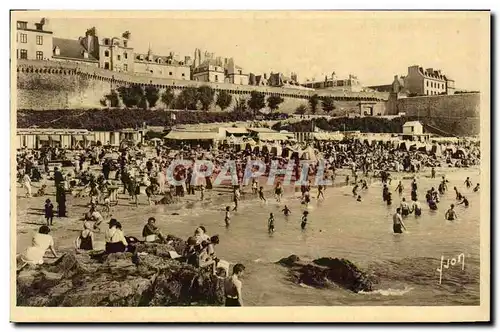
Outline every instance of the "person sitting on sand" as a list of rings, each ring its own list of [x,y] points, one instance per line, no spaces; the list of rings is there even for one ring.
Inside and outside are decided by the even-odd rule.
[[[78,237],[75,242],[75,246],[77,250],[93,250],[94,236],[94,234],[92,230],[93,227],[91,223],[87,221],[88,222],[84,222],[84,229],[83,229]]]
[[[362,202],[362,199],[360,195],[358,195],[357,200],[357,202]]]
[[[474,192],[478,192],[480,188],[480,184],[478,182],[476,186],[473,190]]]
[[[156,220],[154,217],[150,217],[147,222],[147,223],[144,227],[142,232],[142,236],[144,237],[146,242],[154,242],[158,240],[159,240],[163,242],[166,240],[158,228],[155,224]]]
[[[112,253],[125,252],[126,248],[127,248],[128,244],[127,240],[126,240],[122,230],[117,227],[122,225],[114,218],[109,221],[109,229],[106,230],[105,235],[106,247],[105,245],[106,253]]]
[[[216,272],[216,261],[210,254],[208,249],[210,244],[208,241],[204,241],[200,244],[198,244],[196,248],[197,252],[197,262],[196,267],[203,268],[211,267],[212,268],[212,272],[215,276]]]
[[[28,264],[33,265],[40,265],[44,263],[43,258],[47,250],[51,249],[50,250],[55,258],[59,257],[58,256],[55,250],[53,237],[50,234],[49,236],[50,230],[49,226],[44,225],[39,228],[39,232],[35,234],[32,239],[32,245],[26,249],[20,257],[22,264],[21,269]]]

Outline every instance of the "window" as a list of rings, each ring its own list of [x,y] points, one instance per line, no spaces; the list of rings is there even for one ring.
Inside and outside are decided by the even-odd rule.
[[[20,39],[21,43],[27,43],[27,34],[21,33],[20,35]]]
[[[43,45],[43,36],[38,36],[37,34],[36,39],[36,44],[39,45]]]
[[[169,75],[172,76],[172,72],[169,72]]]
[[[104,40],[104,44],[108,46],[110,44],[110,40],[107,38],[105,39]]]
[[[107,49],[104,53],[105,57],[109,57],[109,52]]]
[[[124,71],[128,71],[128,66],[129,65],[125,64],[123,66]]]
[[[35,23],[36,30],[44,31],[43,30],[43,24],[39,23]]]
[[[36,54],[36,59],[39,60],[43,60],[43,52],[39,51],[37,51]]]
[[[429,95],[429,91],[427,89],[426,91],[426,95]]]
[[[128,41],[126,40],[124,40],[123,43],[125,48],[129,47],[126,45],[128,45]]]
[[[429,81],[426,81],[426,86],[429,87]]]
[[[27,29],[27,22],[22,21],[18,21],[17,24],[17,28],[20,29]]]
[[[185,75],[186,74],[182,73],[182,77],[185,77]]]
[[[119,55],[117,55],[117,60],[120,61],[121,60],[121,56]]]
[[[215,75],[215,82],[218,82],[218,75]]]
[[[109,69],[110,68],[109,63],[110,62],[105,62],[104,65],[104,69]]]
[[[126,52],[124,54],[124,58],[127,59],[128,59],[128,56]]]
[[[26,59],[28,58],[27,51],[28,50],[22,49],[20,51],[20,58],[22,59]]]

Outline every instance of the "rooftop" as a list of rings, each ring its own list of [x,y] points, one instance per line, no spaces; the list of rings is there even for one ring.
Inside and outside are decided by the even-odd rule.
[[[84,52],[87,52],[85,48],[81,44],[79,40],[68,39],[60,38],[53,38],[53,44],[54,50],[57,46],[60,51],[60,55],[53,55],[56,57],[62,57],[69,58],[78,59],[86,61],[97,61],[97,59],[90,54],[88,54],[88,58],[84,58]]]

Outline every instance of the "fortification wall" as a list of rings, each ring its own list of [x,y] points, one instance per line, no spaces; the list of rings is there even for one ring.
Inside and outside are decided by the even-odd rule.
[[[238,85],[223,83],[211,83],[161,78],[155,78],[142,74],[130,74],[115,72],[74,63],[67,63],[48,61],[18,60],[17,69],[18,109],[59,109],[70,108],[74,109],[83,108],[102,108],[100,100],[113,89],[123,85],[138,84],[145,86],[152,85],[158,88],[161,93],[170,87],[177,96],[185,87],[208,85],[217,91],[225,90],[233,96],[233,101],[228,110],[230,110],[235,106],[238,99],[249,99],[251,91],[258,91],[264,93],[267,97],[271,95],[279,95],[285,100],[280,106],[279,111],[293,113],[299,105],[307,105],[307,101],[310,96],[317,93],[320,97],[325,96],[333,96],[337,108],[334,112],[341,112],[342,107],[352,112],[359,111],[359,101],[368,101],[378,103],[379,113],[385,114],[385,101],[388,95],[383,93],[360,92],[324,91],[261,86]],[[211,110],[220,110],[214,104]]]
[[[391,109],[396,112],[404,112],[407,116],[421,118],[427,123],[435,126],[444,131],[458,135],[477,135],[481,132],[479,127],[480,119],[480,93],[465,94],[418,97],[404,98],[396,100],[389,100],[387,109]],[[389,105],[394,102],[395,108]]]

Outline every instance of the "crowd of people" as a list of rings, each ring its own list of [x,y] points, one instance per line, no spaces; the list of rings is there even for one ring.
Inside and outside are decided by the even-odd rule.
[[[435,178],[435,167],[467,167],[478,164],[480,159],[479,146],[471,144],[460,147],[460,154],[456,149],[429,150],[403,148],[391,142],[372,142],[353,139],[340,142],[314,142],[309,146],[315,155],[301,155],[300,150],[290,144],[281,146],[281,154],[276,150],[222,144],[215,149],[207,149],[186,145],[176,151],[163,146],[156,146],[153,155],[148,156],[144,148],[134,147],[116,148],[97,146],[86,150],[70,159],[67,152],[58,148],[39,151],[21,151],[17,157],[18,177],[26,192],[26,198],[32,197],[32,182],[40,182],[38,196],[46,196],[47,181],[54,180],[56,209],[50,198],[46,199],[44,208],[46,223],[33,238],[32,246],[25,251],[21,257],[23,264],[41,264],[46,251],[50,249],[55,257],[54,241],[49,234],[55,216],[62,218],[67,217],[66,195],[71,194],[77,197],[89,197],[89,210],[84,217],[83,228],[75,241],[76,250],[95,250],[96,233],[101,233],[102,222],[110,216],[112,207],[117,204],[121,188],[121,195],[126,194],[135,207],[139,205],[139,197],[145,192],[148,205],[174,203],[187,195],[195,195],[198,190],[200,200],[205,200],[206,191],[211,190],[218,175],[225,171],[227,161],[234,162],[236,170],[231,179],[221,185],[232,189],[233,209],[229,205],[225,209],[224,222],[227,228],[231,226],[231,211],[237,211],[242,194],[253,195],[263,202],[267,202],[265,189],[256,173],[268,179],[274,164],[281,170],[291,169],[291,181],[304,180],[300,186],[300,199],[305,208],[300,215],[300,226],[303,231],[307,228],[312,188],[317,188],[316,199],[324,199],[324,192],[328,186],[340,184],[336,179],[340,169],[349,169],[344,185],[353,185],[352,193],[358,202],[362,201],[361,193],[368,188],[367,177],[380,178],[383,184],[383,202],[392,205],[391,173],[405,172],[416,173],[431,169],[431,178]],[[219,242],[218,236],[207,236],[205,227],[201,226],[186,241],[186,249],[183,253],[171,252],[171,257],[199,267],[208,269],[218,276],[227,277],[226,287],[227,305],[242,305],[240,278],[245,268],[240,264],[234,265],[232,277],[228,277],[228,269],[215,254],[215,247]],[[126,236],[121,223],[115,218],[110,219],[104,233],[105,253],[134,252],[138,243],[145,242],[171,243],[174,239],[163,234],[156,225],[155,217],[150,217],[144,227],[141,240],[133,236]],[[401,203],[393,217],[393,233],[402,233],[406,227],[403,220],[411,214],[422,215],[422,208],[418,201],[418,182],[414,178],[411,184],[411,205],[402,196]],[[436,191],[433,187],[427,191],[425,197],[430,210],[436,210],[441,196],[448,190],[448,181],[443,177]],[[283,178],[278,177],[272,184],[276,200],[279,204],[284,194]],[[196,169],[195,164],[197,160],[209,160],[213,166],[213,173],[208,175],[203,167]],[[61,160],[72,165],[63,171],[58,167],[49,170],[49,163],[55,160]],[[269,214],[267,229],[270,234],[276,232],[274,212]],[[469,205],[468,199],[455,188],[458,204]],[[445,215],[447,220],[454,221],[457,217],[453,204]],[[172,163],[179,160],[185,161],[173,169],[170,176],[166,171]],[[261,170],[246,166],[256,161],[266,166]],[[404,194],[404,187],[400,180],[395,190],[400,196]],[[291,214],[291,210],[285,205],[282,211],[286,218]],[[473,185],[468,177],[465,183],[468,190]],[[250,192],[245,192],[245,186],[250,186]],[[479,191],[479,184],[472,190]],[[169,176],[177,181],[173,184]]]

